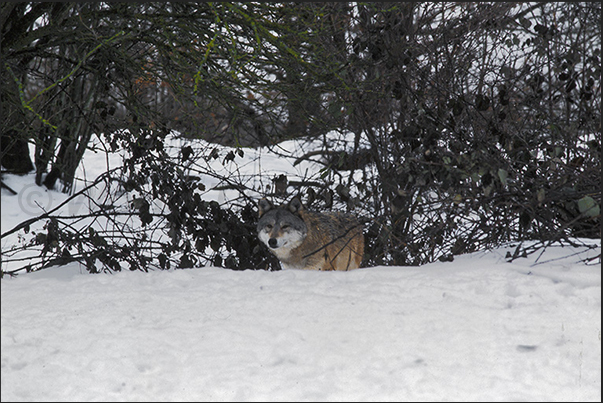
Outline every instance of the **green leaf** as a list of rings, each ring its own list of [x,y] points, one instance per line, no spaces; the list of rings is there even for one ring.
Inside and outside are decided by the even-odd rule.
[[[544,202],[546,195],[546,194],[544,189],[539,189],[537,193],[537,199],[539,203],[540,203]]]
[[[580,213],[584,214],[589,217],[594,217],[600,215],[600,206],[596,203],[594,199],[589,196],[585,196],[576,202]]]
[[[498,171],[498,176],[501,182],[505,187],[507,186],[507,182],[508,172],[505,170],[501,168],[499,168]]]

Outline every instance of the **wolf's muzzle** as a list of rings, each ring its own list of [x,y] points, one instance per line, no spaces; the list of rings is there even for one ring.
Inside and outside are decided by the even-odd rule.
[[[272,248],[276,248],[278,244],[278,242],[276,238],[270,238],[268,241],[268,245]]]

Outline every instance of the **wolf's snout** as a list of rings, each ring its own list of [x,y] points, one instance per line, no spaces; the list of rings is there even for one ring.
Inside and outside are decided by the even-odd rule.
[[[276,238],[270,238],[268,241],[269,246],[272,248],[276,248],[278,243]]]

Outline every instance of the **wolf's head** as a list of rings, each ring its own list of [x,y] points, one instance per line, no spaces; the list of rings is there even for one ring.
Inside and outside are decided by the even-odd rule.
[[[294,198],[285,206],[276,207],[266,199],[262,199],[258,202],[259,214],[260,218],[257,225],[258,236],[261,241],[269,247],[271,251],[281,259],[287,257],[291,250],[301,245],[307,234],[307,226],[299,214],[303,207],[299,198]]]

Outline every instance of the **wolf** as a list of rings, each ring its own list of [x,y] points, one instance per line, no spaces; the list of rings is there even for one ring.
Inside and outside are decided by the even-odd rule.
[[[306,210],[298,196],[294,198],[287,204],[276,208],[268,199],[260,199],[258,203],[259,215],[259,220],[257,225],[258,237],[280,261],[283,269],[300,269],[330,271],[334,270],[345,271],[358,268],[362,260],[364,251],[364,238],[361,225],[353,216],[337,212],[322,213]]]

